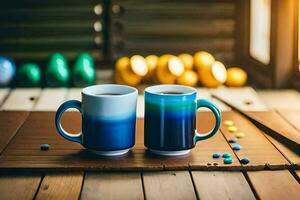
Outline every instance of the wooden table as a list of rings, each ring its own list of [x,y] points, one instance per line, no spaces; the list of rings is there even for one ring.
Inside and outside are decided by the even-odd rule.
[[[230,145],[226,140],[232,136],[223,125],[217,136],[199,144],[199,158],[195,160],[178,158],[175,163],[173,159],[160,159],[160,166],[152,169],[148,163],[143,163],[135,168],[126,168],[118,167],[122,161],[108,162],[101,168],[86,168],[73,161],[67,167],[68,160],[61,160],[60,164],[65,168],[41,165],[46,156],[36,160],[31,163],[30,159],[37,158],[40,152],[28,154],[27,149],[34,149],[35,143],[18,143],[18,138],[27,139],[23,135],[29,126],[38,126],[38,124],[30,124],[29,120],[39,113],[54,113],[59,105],[67,99],[80,99],[80,89],[18,89],[14,90],[0,89],[0,199],[141,199],[299,199],[300,195],[299,177],[300,173],[300,156],[273,138],[258,129],[246,120],[241,120],[241,116],[233,112],[225,105],[211,97],[211,93],[217,93],[232,100],[236,106],[246,111],[259,111],[263,112],[272,110],[283,120],[287,127],[300,132],[300,94],[295,91],[259,91],[258,94],[251,88],[231,89],[224,87],[212,90],[199,88],[199,97],[211,99],[223,109],[223,118],[233,119],[238,122],[238,126],[250,133],[239,143],[244,147],[243,151],[233,152]],[[227,167],[221,164],[214,168],[210,155],[213,151],[229,151],[233,153],[234,164]],[[143,97],[139,96],[138,116],[142,122],[143,112]],[[238,161],[244,157],[250,158],[252,165],[244,166]],[[135,148],[143,150],[143,144],[137,144]],[[199,116],[209,115],[200,112]],[[11,168],[7,167],[7,163],[11,163]],[[285,99],[284,103],[278,99]],[[45,138],[45,142],[52,143]],[[74,146],[73,150],[80,147]],[[200,125],[200,129],[206,128]]]

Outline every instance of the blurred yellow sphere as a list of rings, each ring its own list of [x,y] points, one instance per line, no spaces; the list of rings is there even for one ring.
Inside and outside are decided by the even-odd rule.
[[[192,70],[194,65],[194,59],[192,55],[188,54],[181,54],[179,55],[178,56],[178,57],[182,62],[183,63],[186,70]]]
[[[201,51],[197,52],[194,56],[194,64],[196,69],[199,70],[203,68],[208,68],[215,62],[215,58],[209,53],[204,51]]]
[[[147,74],[148,70],[147,62],[146,62],[145,58],[139,55],[135,55],[130,58],[130,65],[132,72],[139,76],[145,76]]]
[[[234,67],[227,69],[227,79],[225,83],[227,86],[234,87],[239,87],[244,86],[247,80],[247,73],[242,69],[237,67]]]
[[[198,77],[197,73],[191,70],[188,70],[184,72],[181,76],[177,78],[177,84],[183,85],[192,86],[192,87],[197,86],[198,81]]]
[[[156,68],[157,68],[158,60],[159,60],[158,56],[154,55],[150,55],[146,57],[145,58],[148,68],[148,71],[145,77],[144,78],[145,81],[150,81],[154,73]]]
[[[226,69],[223,63],[219,62],[220,61],[216,61],[209,67],[201,68],[198,72],[199,78],[203,86],[210,87],[217,87],[225,82],[227,78],[227,74]]]
[[[116,71],[120,72],[127,69],[127,68],[130,64],[130,59],[127,57],[122,57],[118,59],[115,65]]]
[[[121,84],[125,84],[129,85],[134,86],[140,83],[142,79],[142,77],[146,75],[148,71],[148,69],[146,61],[142,56],[136,55],[134,57],[133,55],[130,59],[127,57],[123,57],[117,60],[116,64],[115,79],[116,82]]]
[[[164,84],[174,84],[176,80],[176,78],[182,75],[184,71],[184,66],[180,59],[178,57],[171,55],[167,54],[160,57],[159,60],[156,71],[156,79],[159,83]]]

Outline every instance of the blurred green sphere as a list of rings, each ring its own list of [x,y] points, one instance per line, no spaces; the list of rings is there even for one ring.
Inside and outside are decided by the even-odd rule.
[[[27,63],[20,66],[17,71],[17,85],[20,87],[38,87],[40,86],[41,76],[41,71],[39,66],[35,64],[31,63]]]
[[[46,71],[45,75],[46,85],[46,86],[51,87],[66,87],[69,85],[69,81],[70,75],[66,59],[65,58],[62,54],[56,53],[55,53],[50,56]]]

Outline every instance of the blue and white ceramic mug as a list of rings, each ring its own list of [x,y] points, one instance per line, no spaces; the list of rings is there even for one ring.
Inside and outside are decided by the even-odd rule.
[[[195,145],[199,141],[212,137],[219,129],[221,118],[220,112],[217,106],[207,100],[201,99],[197,99],[197,90],[191,87],[176,85],[158,85],[146,88],[144,92],[145,100],[145,105],[144,142],[146,147],[156,154],[165,155],[182,155],[188,153]],[[216,119],[216,123],[213,129],[209,132],[205,134],[198,134],[196,130],[196,116],[197,110],[201,107],[206,107],[212,111]],[[205,123],[204,121],[199,123]]]
[[[107,156],[121,155],[127,153],[130,148],[134,146],[135,142],[136,112],[137,98],[138,92],[135,88],[123,85],[106,84],[104,85],[96,85],[84,88],[82,91],[82,102],[75,100],[70,100],[63,103],[57,110],[55,119],[56,129],[61,136],[68,140],[82,144],[85,148],[97,154]],[[71,134],[65,131],[62,127],[60,121],[62,115],[68,108],[77,108],[82,115],[82,131],[78,134]]]

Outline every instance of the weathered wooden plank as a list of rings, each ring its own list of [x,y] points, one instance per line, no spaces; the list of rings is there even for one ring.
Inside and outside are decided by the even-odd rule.
[[[216,89],[211,89],[211,91],[213,95],[231,103],[236,107],[241,110],[246,111],[265,111],[268,109],[267,108],[263,102],[261,101],[256,92],[253,88],[249,87],[236,88],[220,87]]]
[[[143,189],[141,177],[140,173],[136,172],[132,173],[87,173],[85,179],[81,195],[81,199],[103,199],[101,198],[110,199],[122,199],[127,200],[143,199]]]
[[[174,199],[172,200],[181,199],[196,199],[196,196],[193,185],[190,175],[188,171],[168,171],[164,172],[147,172],[143,173],[144,188],[145,194],[146,199]]]
[[[42,182],[36,197],[36,199],[54,199],[52,200],[59,199],[78,199],[81,191],[81,188],[83,180],[83,172],[64,172],[60,173],[48,173],[44,178]]]
[[[211,101],[217,105],[221,111],[229,111],[232,109],[229,107],[225,104],[217,99],[212,97],[211,90],[210,90],[206,88],[197,88],[197,98],[200,99],[206,99]],[[208,109],[204,108],[201,109],[197,111],[209,111]]]
[[[300,109],[300,103],[299,105],[300,99],[300,95],[298,91],[294,90],[258,90],[258,95],[267,106],[274,109]]]
[[[272,135],[277,138],[278,138],[288,144],[291,145],[295,146],[295,148],[299,148],[300,146],[300,132],[278,114],[278,113],[274,111],[271,111],[267,112],[247,112],[246,114],[251,118],[257,122],[256,124],[267,133]]]
[[[299,199],[300,193],[300,185],[296,180],[290,173],[288,170],[281,170],[279,171],[259,171],[247,172],[249,179],[250,180],[253,187],[260,199],[269,200],[267,199],[274,200],[280,200],[288,198],[290,200]]]
[[[18,110],[29,111],[32,109],[36,102],[40,94],[41,90],[36,88],[32,89],[16,89],[12,90],[8,97],[4,103],[1,108],[1,110]]]
[[[291,164],[295,165],[300,166],[300,152],[297,153],[294,149],[292,150],[285,145],[280,142],[267,134],[264,135],[269,139],[269,140],[284,156]]]
[[[13,137],[24,122],[28,116],[29,112],[25,111],[0,111],[0,155],[6,146]]]
[[[43,90],[39,99],[36,104],[36,105],[33,110],[36,111],[56,111],[61,103],[66,99],[67,95],[67,89],[63,88],[48,88]]]
[[[22,174],[18,174],[14,173],[13,175],[11,174],[2,174],[0,177],[0,189],[1,199],[12,199],[19,200],[20,198],[25,200],[29,200],[33,199],[38,188],[41,180],[41,175],[37,174],[28,174],[24,173]]]
[[[200,199],[210,200],[216,200],[221,199],[219,200],[228,199],[237,200],[242,199],[246,200],[247,199],[255,199],[254,195],[242,172],[223,172],[217,171],[219,172],[213,171],[193,171],[192,176],[195,186],[195,188],[198,194]]]
[[[138,95],[137,104],[137,115],[136,113],[137,118],[143,118],[144,116],[144,108],[145,110],[144,103],[144,96],[142,95]]]
[[[299,131],[300,131],[300,109],[295,109],[291,107],[290,109],[276,109],[278,113],[292,125]],[[300,105],[300,102],[299,103]]]
[[[9,93],[9,89],[7,88],[0,88],[0,105],[1,107],[2,103],[6,97]]]
[[[76,100],[81,101],[81,93],[82,89],[80,88],[70,88],[69,90],[68,88],[67,96],[66,100]],[[68,111],[77,111],[76,109],[72,108],[70,109],[66,110]]]
[[[70,88],[69,90],[68,88],[67,95],[66,99],[69,100],[77,100],[81,101],[81,94],[82,88]]]
[[[235,153],[239,159],[246,158],[250,159],[250,163],[244,167],[255,169],[262,169],[266,167],[273,168],[285,168],[289,163],[282,155],[268,140],[258,128],[251,123],[251,122],[241,115],[235,112],[222,112],[223,121],[228,120],[232,120],[237,128],[238,130],[235,134],[229,131],[227,126],[223,124],[221,126],[221,131],[227,139],[235,138],[237,132],[241,132],[245,134],[245,138],[240,138],[237,143],[230,143],[231,146],[238,144],[242,146],[242,149],[238,151],[235,151]]]

